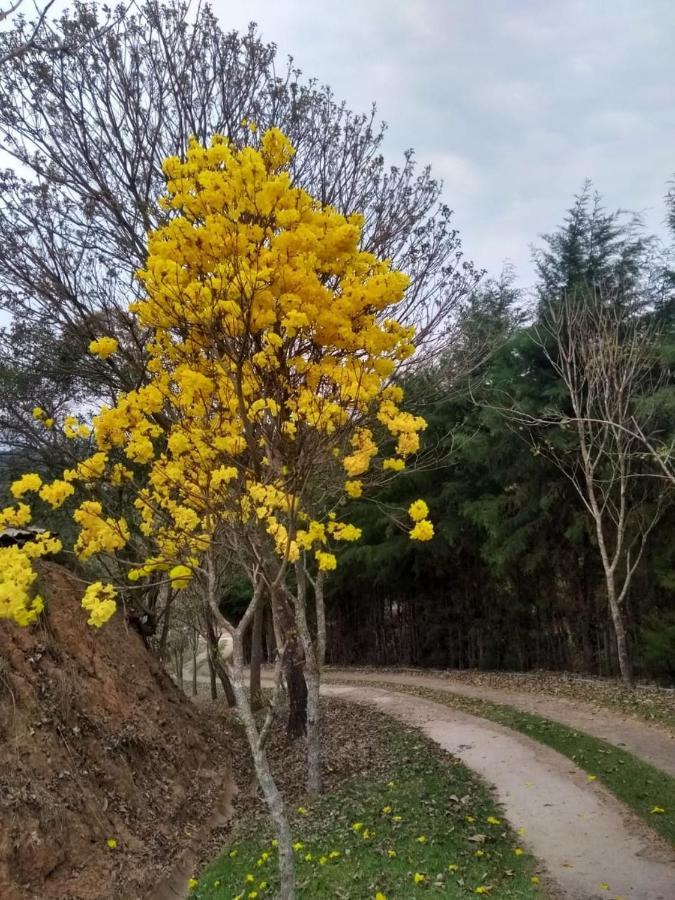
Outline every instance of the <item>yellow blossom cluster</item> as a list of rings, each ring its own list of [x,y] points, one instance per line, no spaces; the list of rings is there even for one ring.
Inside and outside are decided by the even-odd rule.
[[[112,585],[99,582],[94,582],[87,587],[82,599],[82,607],[90,613],[88,624],[99,627],[109,620],[116,610],[115,591]]]
[[[114,338],[108,336],[104,336],[91,341],[88,348],[91,353],[102,359],[106,359],[116,352],[118,348],[118,341]]]
[[[44,606],[42,598],[38,595],[33,595],[32,588],[37,576],[32,564],[34,559],[61,549],[61,543],[48,533],[44,533],[22,547],[14,545],[0,548],[0,620],[8,619],[21,626],[30,625],[36,620]]]
[[[410,533],[410,538],[416,540],[424,542],[432,539],[434,535],[434,530],[432,522],[427,519],[429,512],[428,506],[422,499],[412,502],[408,510],[408,514],[415,524]]]
[[[102,553],[110,553],[125,546],[129,539],[130,535],[128,526],[124,518],[116,519],[104,516],[101,503],[97,501],[84,501],[74,513],[73,518],[80,526],[80,531],[75,546],[75,551],[81,560],[85,561],[95,554]]]
[[[328,571],[337,566],[331,543],[359,540],[360,529],[324,514],[343,495],[359,498],[383,443],[394,443],[395,451],[379,467],[396,473],[417,450],[426,421],[402,410],[403,390],[389,381],[398,364],[414,352],[413,331],[389,314],[403,298],[409,278],[361,247],[364,219],[359,214],[344,216],[294,185],[291,173],[293,147],[277,128],[257,137],[258,146],[237,149],[219,135],[206,147],[192,139],[184,159],[166,159],[167,193],[161,203],[171,214],[165,224],[148,234],[147,264],[138,274],[145,295],[129,309],[149,335],[146,385],[119,396],[113,406],[103,408],[93,420],[94,453],[45,487],[37,475],[26,475],[12,486],[17,499],[31,490],[56,509],[79,486],[130,485],[140,532],[153,545],[150,557],[130,571],[131,580],[164,571],[175,586],[185,586],[209,546],[230,526],[254,535],[283,561],[294,563],[303,553],[312,555],[318,569]],[[87,499],[73,513],[80,530],[74,548],[80,559],[122,550],[131,538],[126,520],[109,516],[99,500]],[[115,601],[97,587],[88,597],[96,624]],[[115,338],[101,337],[91,342],[89,351],[105,359],[118,349]],[[410,538],[428,540],[434,529],[425,517],[415,519]],[[71,416],[63,425],[68,437],[85,437],[85,429]]]

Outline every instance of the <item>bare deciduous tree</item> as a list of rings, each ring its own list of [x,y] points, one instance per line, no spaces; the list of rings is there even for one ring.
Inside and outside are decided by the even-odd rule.
[[[649,426],[648,413],[638,411],[641,400],[654,389],[654,334],[614,298],[597,291],[570,295],[545,308],[538,332],[539,343],[564,386],[569,410],[535,422],[530,420],[529,425],[555,424],[573,430],[575,437],[570,454],[547,440],[544,450],[570,479],[592,521],[604,575],[608,603],[615,634],[620,671],[626,686],[632,685],[633,675],[625,619],[625,606],[633,578],[650,535],[663,511],[663,493],[653,491],[653,480],[644,476],[654,474],[644,453]]]

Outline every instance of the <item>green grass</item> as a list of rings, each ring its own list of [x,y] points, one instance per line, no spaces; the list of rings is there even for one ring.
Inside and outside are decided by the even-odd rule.
[[[433,744],[415,732],[393,725],[385,748],[391,761],[390,771],[380,772],[376,778],[356,777],[338,791],[306,805],[306,812],[293,812],[292,827],[296,843],[297,896],[306,900],[337,897],[341,900],[370,900],[380,892],[389,900],[413,900],[426,897],[460,898],[488,892],[494,896],[524,900],[544,895],[532,860],[527,854],[517,855],[518,839],[506,823],[485,785],[460,764],[441,754]],[[251,821],[241,828],[223,855],[201,875],[191,896],[196,900],[232,900],[236,898],[273,898],[277,888],[276,859],[271,830],[262,829],[260,822]],[[425,877],[423,883],[415,884],[415,873]]]
[[[512,707],[472,698],[463,697],[443,691],[376,680],[366,683],[372,686],[415,695],[493,721],[524,734],[552,748],[572,760],[589,775],[602,783],[655,830],[671,841],[675,842],[675,779],[631,754],[609,743],[540,716],[520,711]],[[657,808],[664,812],[651,812]]]

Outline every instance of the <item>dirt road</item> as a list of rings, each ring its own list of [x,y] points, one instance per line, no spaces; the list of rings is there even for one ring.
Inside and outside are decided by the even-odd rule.
[[[409,725],[417,727],[492,785],[510,823],[517,829],[524,829],[521,841],[545,867],[560,896],[572,900],[624,898],[628,900],[671,900],[675,894],[675,855],[666,842],[658,838],[605,789],[596,782],[588,783],[585,774],[565,757],[531,739],[496,724],[442,705],[405,694],[366,686],[327,684],[322,691],[328,696],[337,696],[356,703],[373,705]]]
[[[349,670],[327,669],[323,679],[328,682],[332,679],[359,682],[385,681],[392,684],[415,685],[468,697],[506,705],[556,721],[625,749],[638,757],[675,777],[675,735],[665,727],[632,718],[617,711],[602,709],[589,703],[530,692],[521,692],[469,685],[459,681],[453,681],[451,676],[436,676],[423,673],[410,674],[387,671],[357,672]]]

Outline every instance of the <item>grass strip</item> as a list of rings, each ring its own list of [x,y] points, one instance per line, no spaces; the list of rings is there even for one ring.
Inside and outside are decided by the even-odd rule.
[[[357,684],[410,694],[490,720],[531,737],[566,756],[587,773],[588,780],[601,782],[652,828],[671,842],[675,842],[675,779],[619,747],[557,722],[504,705],[438,690],[377,680]],[[352,686],[356,682],[343,681]]]
[[[325,795],[292,812],[297,872],[297,897],[306,900],[337,898],[341,900],[412,900],[425,897],[458,898],[480,895],[523,899],[546,896],[533,860],[519,845],[519,838],[506,823],[487,786],[470,771],[416,731],[391,722],[385,734],[388,769],[374,777],[355,777],[331,795]],[[261,827],[259,819],[241,825],[224,854],[199,876],[191,894],[194,900],[253,900],[274,897],[278,888],[276,851],[271,832]]]

